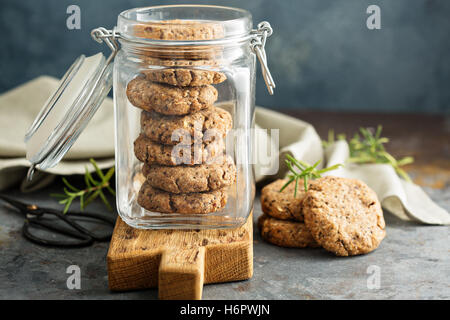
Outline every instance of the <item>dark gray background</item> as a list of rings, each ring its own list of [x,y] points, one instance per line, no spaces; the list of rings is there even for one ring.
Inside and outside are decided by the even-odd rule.
[[[276,95],[268,96],[260,75],[257,87],[257,104],[278,109],[312,109],[405,112],[450,113],[450,0],[294,0],[204,1],[198,0],[194,3],[201,3],[235,6],[250,10],[253,14],[255,24],[262,20],[269,20],[275,31],[268,43],[269,64],[277,84]],[[90,30],[98,26],[113,27],[120,12],[128,8],[169,3],[188,3],[184,1],[92,0],[72,1],[58,0],[26,1],[22,0],[0,0],[0,29],[2,33],[0,56],[0,93],[42,74],[60,77],[75,58],[82,53],[89,55],[104,49],[90,38]],[[366,26],[366,9],[371,3],[381,6],[382,30],[368,30]],[[81,7],[81,30],[70,31],[66,27],[66,7],[72,3]]]

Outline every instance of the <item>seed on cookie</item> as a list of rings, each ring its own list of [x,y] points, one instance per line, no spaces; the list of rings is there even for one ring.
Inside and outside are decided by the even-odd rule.
[[[283,220],[292,220],[303,221],[302,204],[305,194],[303,187],[303,180],[299,180],[299,185],[296,196],[294,197],[295,186],[294,182],[289,185],[280,193],[280,189],[289,181],[285,179],[279,179],[265,186],[261,192],[261,204],[263,212],[275,218]]]
[[[232,157],[223,157],[210,164],[204,164],[193,166],[172,166],[150,165],[144,164],[143,169],[143,173],[146,178],[148,183],[153,187],[172,193],[181,193],[204,192],[215,190],[232,185],[235,181],[236,177],[236,168]]]
[[[142,112],[141,117],[141,127],[143,132],[149,139],[162,144],[169,144],[173,145],[181,143],[186,144],[191,144],[195,142],[199,142],[208,143],[217,139],[221,139],[225,137],[227,133],[232,127],[232,119],[231,114],[223,109],[214,106],[195,113],[182,116],[165,116],[155,112]]]
[[[319,246],[312,236],[304,223],[300,222],[276,219],[266,214],[264,214],[258,218],[258,226],[260,230],[261,237],[268,242],[269,242],[278,246],[296,248],[315,247]]]
[[[146,181],[141,187],[138,196],[137,203],[146,210],[164,213],[197,214],[206,214],[218,211],[225,207],[228,197],[227,188],[224,188],[209,192],[176,194],[171,193],[154,188]]]
[[[167,115],[183,115],[199,111],[212,106],[217,99],[218,95],[217,89],[210,85],[195,87],[178,87],[152,82],[141,75],[128,82],[126,94],[131,104],[146,111],[155,111]]]
[[[376,249],[385,236],[385,223],[381,206],[376,194],[363,182],[359,180],[328,176],[317,180],[311,183],[303,203],[303,210],[305,223],[314,238],[323,248],[340,256],[348,256],[368,253]]]
[[[155,82],[168,84],[174,86],[201,86],[220,83],[226,80],[225,74],[220,72],[207,70],[195,69],[173,68],[169,68],[165,69],[154,69],[146,70],[142,72],[148,80]]]
[[[188,165],[194,165],[214,162],[218,157],[222,157],[225,152],[225,142],[222,140],[216,140],[208,144],[198,143],[191,145],[165,145],[156,143],[149,139],[144,134],[140,134],[138,138],[134,142],[134,152],[137,159],[148,164],[158,164],[167,166]]]

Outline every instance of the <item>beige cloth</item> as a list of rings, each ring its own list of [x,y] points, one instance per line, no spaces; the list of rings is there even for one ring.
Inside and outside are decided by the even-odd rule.
[[[106,99],[81,135],[65,157],[56,167],[46,170],[47,174],[39,173],[31,183],[24,179],[29,163],[25,158],[25,149],[24,136],[36,116],[48,98],[56,89],[59,83],[55,77],[41,76],[7,92],[0,95],[0,190],[21,182],[21,191],[31,191],[44,186],[51,182],[54,174],[59,175],[84,174],[86,165],[91,171],[95,170],[89,162],[89,158],[95,158],[100,168],[107,168],[114,165],[114,139],[113,104],[110,98]]]
[[[114,166],[114,128],[112,99],[107,98],[82,134],[69,152],[58,165],[38,174],[31,184],[24,179],[29,163],[25,158],[25,146],[23,139],[26,131],[45,102],[58,85],[58,79],[42,76],[1,95],[0,96],[0,190],[22,181],[22,191],[38,189],[52,182],[55,175],[83,174],[86,165],[92,172],[93,168],[89,162],[89,158],[95,158],[102,169]],[[269,130],[258,130],[254,136],[255,177],[258,182],[266,178],[283,177],[287,172],[284,162],[286,152],[310,164],[320,160],[328,166],[338,163],[344,163],[348,157],[348,144],[340,140],[323,151],[320,138],[313,127],[305,122],[274,111],[256,107],[256,127]],[[389,165],[371,164],[363,165],[347,164],[343,167],[329,174],[360,179],[369,185],[377,194],[384,207],[401,219],[417,221],[430,224],[450,224],[450,215],[432,201],[420,187],[399,178]],[[269,157],[262,157],[257,154],[263,145],[271,152]],[[279,129],[278,138],[272,129]]]

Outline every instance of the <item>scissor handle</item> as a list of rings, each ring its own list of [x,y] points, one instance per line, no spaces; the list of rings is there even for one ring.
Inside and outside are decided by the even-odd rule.
[[[79,247],[91,245],[95,241],[106,241],[110,239],[112,234],[97,235],[93,232],[85,228],[70,218],[76,216],[89,218],[102,221],[114,227],[115,221],[112,217],[88,212],[70,212],[65,214],[58,210],[51,208],[44,208],[33,205],[26,204],[4,195],[0,193],[0,199],[14,206],[21,212],[26,215],[26,219],[22,229],[23,236],[36,243],[44,245],[64,247]],[[42,239],[34,235],[30,231],[31,224],[78,240],[79,241],[70,241],[58,240]],[[47,213],[55,216],[74,229],[71,230],[54,225],[41,220],[41,217],[46,213]]]
[[[113,227],[114,227],[115,223],[115,219],[102,215],[94,213],[82,212],[72,212],[67,214],[66,213],[68,219],[73,216],[87,217],[105,222]],[[98,236],[94,233],[84,228],[78,224],[76,222],[72,221],[73,223],[78,225],[81,229],[83,229],[85,233],[91,237],[96,241],[103,242],[101,241],[106,241],[111,239],[112,234],[102,235],[104,236]]]
[[[115,221],[113,218],[98,214],[86,212],[71,212],[64,214],[57,210],[49,208],[40,208],[45,212],[56,216],[75,229],[82,234],[91,238],[96,241],[103,242],[101,241],[106,241],[110,239],[112,235],[111,233],[106,235],[98,236],[93,232],[85,228],[78,223],[72,220],[71,217],[76,216],[89,218],[102,221],[114,227]]]
[[[80,233],[76,233],[69,230],[65,230],[53,227],[53,226],[37,219],[27,219],[24,224],[22,228],[22,233],[24,237],[37,244],[49,246],[60,247],[83,247],[91,245],[94,241],[93,237]],[[78,239],[78,241],[53,240],[37,237],[30,232],[29,227],[32,225],[36,225],[55,232],[58,233],[71,236],[72,237]]]

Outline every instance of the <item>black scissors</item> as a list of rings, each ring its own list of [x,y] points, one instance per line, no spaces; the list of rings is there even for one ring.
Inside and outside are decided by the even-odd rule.
[[[112,227],[109,233],[98,235],[77,223],[73,217],[88,218],[93,221],[107,224],[114,228],[115,220],[113,217],[104,216],[99,214],[84,212],[69,212],[65,214],[61,211],[50,208],[39,207],[34,204],[26,204],[4,195],[0,194],[0,199],[13,206],[25,215],[25,221],[22,229],[22,233],[24,237],[33,242],[42,245],[60,247],[82,247],[89,246],[96,241],[99,242],[107,241],[111,238],[112,232]],[[48,239],[36,235],[31,232],[31,227],[35,227],[56,233],[74,239],[69,241],[65,240]],[[44,215],[54,216],[72,228],[67,228],[57,224],[48,222],[43,219]]]

